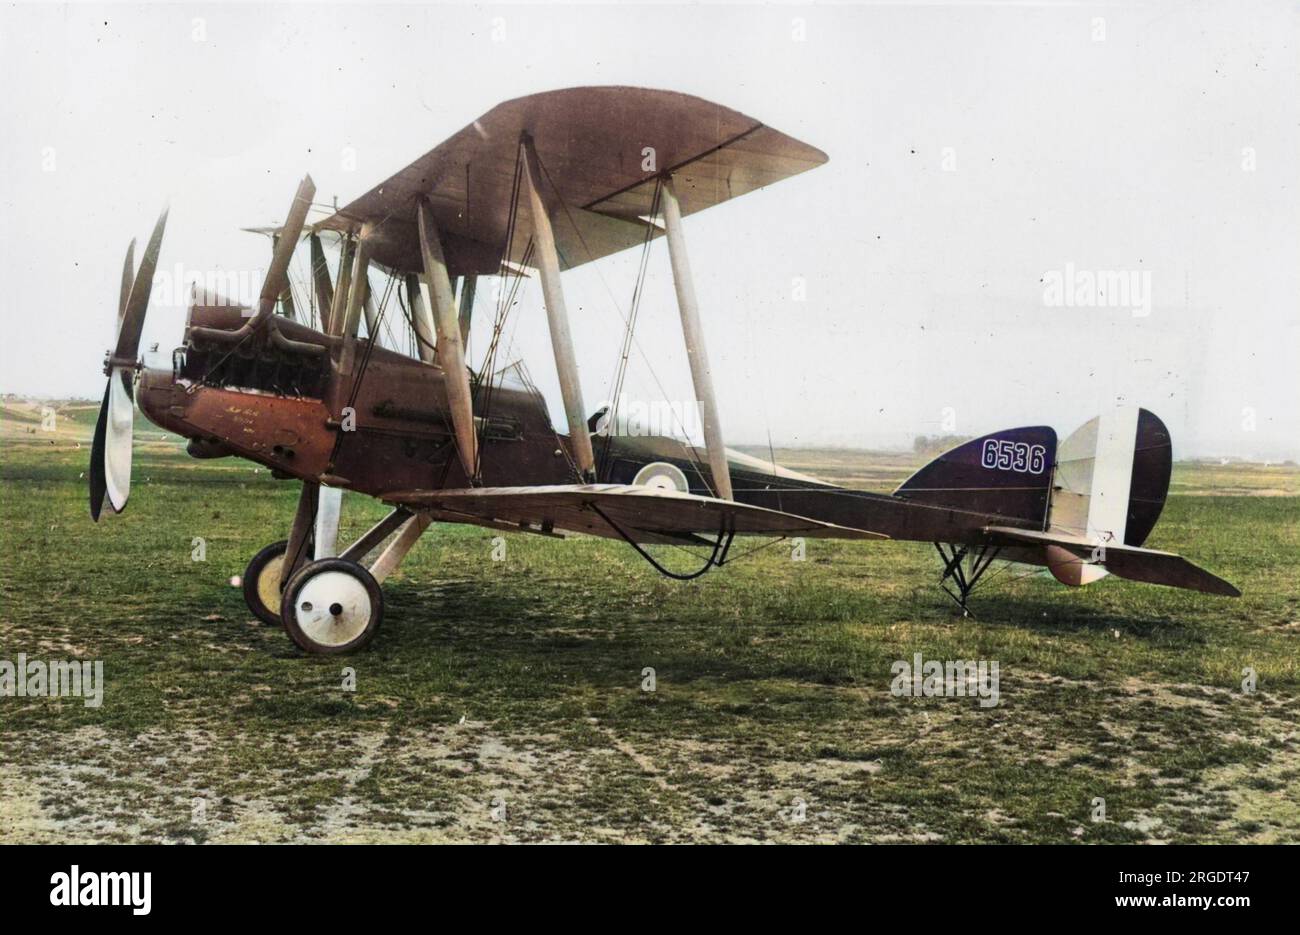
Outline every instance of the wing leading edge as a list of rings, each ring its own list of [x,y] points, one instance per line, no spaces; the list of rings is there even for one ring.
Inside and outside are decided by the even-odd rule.
[[[799,536],[812,538],[883,539],[887,536],[745,504],[655,488],[628,485],[598,484],[407,491],[384,495],[384,501],[425,512],[440,520],[548,533],[559,530],[620,539],[619,529],[634,541],[649,543],[680,543],[701,535],[716,536],[719,532],[747,535]]]

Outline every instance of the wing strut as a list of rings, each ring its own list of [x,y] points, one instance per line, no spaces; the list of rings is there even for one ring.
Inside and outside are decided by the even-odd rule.
[[[413,274],[407,274],[405,280],[407,297],[413,326],[416,333],[416,342],[418,355],[423,362],[433,364],[435,357],[435,328],[431,314],[425,305],[417,277]]]
[[[473,306],[476,291],[477,275],[468,274],[462,277],[461,292],[458,303],[460,312],[459,326],[461,335],[462,345],[467,346],[471,327]]]
[[[330,311],[333,304],[333,285],[330,279],[328,266],[321,239],[318,233],[312,232],[309,236],[312,278],[322,331],[328,332]]]
[[[343,328],[343,322],[350,289],[352,269],[356,245],[355,239],[350,235],[345,234],[342,243],[336,285],[331,298],[331,303],[327,312],[323,312],[324,330],[329,334],[335,336],[341,335]]]
[[[560,267],[554,232],[540,192],[542,173],[531,137],[525,134],[522,139],[530,212],[546,311],[568,425],[570,441],[575,459],[583,480],[592,481],[595,477],[593,448],[586,422],[588,414],[583,401],[577,365],[560,278]]]
[[[458,454],[467,479],[474,485],[477,460],[477,440],[473,417],[471,392],[459,327],[459,316],[434,215],[426,199],[420,199],[416,210],[426,284],[433,309],[433,318],[437,339],[437,360],[444,372],[444,383],[457,444]]]
[[[365,294],[368,288],[368,272],[371,248],[370,238],[373,234],[373,225],[366,223],[362,227],[358,236],[350,282],[346,295],[341,327],[343,342],[339,365],[340,373],[351,374],[355,358],[357,337]]]
[[[704,438],[715,493],[722,499],[733,500],[733,493],[706,347],[682,227],[681,214],[671,175],[664,178],[662,197],[668,246],[688,359],[696,395],[700,405]]]
[[[367,328],[367,337],[373,342],[378,343],[379,314],[374,297],[374,291],[367,275],[365,286],[364,301],[364,311]]]

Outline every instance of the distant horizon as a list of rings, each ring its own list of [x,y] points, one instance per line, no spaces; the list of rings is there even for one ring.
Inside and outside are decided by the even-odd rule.
[[[910,443],[889,444],[866,441],[859,443],[803,443],[783,441],[774,438],[770,443],[766,440],[750,441],[743,440],[727,441],[728,447],[762,452],[770,448],[787,451],[834,451],[897,455],[915,453],[914,441],[921,438],[938,440],[951,437],[956,440],[968,440],[987,433],[945,435],[941,434],[918,433]],[[1251,456],[1210,451],[1199,453],[1177,453],[1178,444],[1175,438],[1175,463],[1230,462],[1271,466],[1300,465],[1300,457],[1295,454]],[[99,407],[101,400],[79,396],[69,397],[0,389],[0,399],[14,399],[34,403],[84,404],[89,407]]]

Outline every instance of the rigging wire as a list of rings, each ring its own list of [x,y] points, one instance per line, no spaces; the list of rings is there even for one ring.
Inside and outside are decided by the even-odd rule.
[[[594,262],[597,258],[591,249],[568,204],[559,190],[539,155],[538,164],[556,196],[589,261]],[[716,492],[705,477],[704,464],[697,455],[696,447],[676,438],[679,442],[688,460],[694,464],[697,476],[710,494],[716,496]],[[668,396],[647,354],[633,336],[633,342],[645,361],[646,366],[662,397],[666,401]],[[616,311],[626,324],[628,320],[598,266],[595,270]],[[670,410],[683,439],[687,437],[686,429],[677,412],[670,406]],[[653,220],[658,215],[651,213],[647,234],[652,239],[657,228]],[[662,176],[656,180],[656,198],[662,189]]]
[[[588,506],[607,523],[621,538],[635,549],[642,558],[663,575],[672,579],[684,581],[699,578],[713,567],[720,567],[728,561],[727,556],[735,535],[734,525],[729,528],[726,515],[721,518],[717,538],[712,544],[712,553],[697,571],[690,573],[679,573],[671,571],[654,558],[645,548],[602,511],[597,504],[592,503]]]
[[[377,341],[372,338],[365,342],[365,346],[359,364],[356,376],[353,383],[346,408],[353,408],[358,397]],[[339,430],[336,435],[329,460],[329,464],[332,471],[345,434],[350,434]],[[386,309],[386,302],[377,311],[377,325],[382,324]]]
[[[524,278],[521,272],[514,279],[509,291],[502,289],[504,301],[494,323],[493,334],[478,382],[479,395],[482,405],[477,407],[481,413],[479,457],[481,463],[482,452],[499,376],[503,379],[504,375],[495,373],[496,361],[502,335],[511,310],[515,307],[517,293]],[[531,238],[524,252],[524,262],[531,260],[534,249]],[[480,469],[476,464],[476,472]]]
[[[608,476],[607,471],[614,432],[617,428],[619,405],[625,383],[633,339],[646,277],[654,229],[652,225],[647,225],[629,312],[626,320],[624,337],[612,384],[612,392],[606,434],[602,450],[598,476]],[[650,216],[657,217],[662,189],[662,179],[657,179],[653,195]]]
[[[302,270],[302,259],[296,247],[291,256],[291,266],[286,275],[287,287],[290,294],[294,312],[291,320],[297,321],[297,309],[314,308],[314,292],[307,283]],[[307,301],[302,303],[300,293],[306,293]]]
[[[407,353],[411,358],[419,359],[419,346],[415,340],[415,332],[412,312],[407,301],[404,297],[409,283],[403,283],[404,287],[397,290],[397,299],[399,308],[407,325]]]
[[[381,325],[383,333],[387,335],[390,349],[396,350],[399,345],[390,323],[383,314],[394,288],[395,274],[390,270],[388,274],[388,280],[378,310],[377,325]]]
[[[418,351],[421,346],[427,349],[432,353],[437,351],[436,343],[432,343],[421,336],[413,320],[413,311],[409,304],[398,302],[405,316],[409,331],[412,352],[411,356],[418,357]]]
[[[507,224],[506,241],[501,265],[507,272],[498,295],[492,335],[477,382],[477,390],[474,408],[480,413],[480,433],[475,470],[476,477],[481,471],[482,454],[494,396],[496,359],[504,326],[524,276],[523,272],[532,256],[535,241],[530,237],[525,246],[521,264],[517,270],[512,270],[508,263],[513,254],[522,185],[523,168],[521,147],[516,147],[516,157]],[[512,283],[509,275],[512,271],[516,274]],[[503,287],[510,283],[510,289]]]

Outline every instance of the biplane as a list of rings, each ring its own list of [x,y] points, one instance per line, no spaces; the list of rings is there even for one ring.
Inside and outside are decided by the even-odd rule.
[[[842,488],[726,448],[683,229],[683,218],[826,163],[823,152],[724,106],[677,93],[625,87],[584,87],[531,95],[501,104],[351,203],[313,219],[314,183],[304,177],[283,224],[271,229],[273,252],[256,304],[246,306],[210,291],[193,290],[182,343],[168,368],[144,366],[138,349],[167,215],[163,210],[136,269],[131,243],[123,270],[116,346],[104,359],[108,382],[95,431],[89,475],[91,517],[123,511],[129,495],[134,407],[162,429],[184,437],[194,458],[240,456],[302,486],[286,539],[269,544],[252,558],[241,581],[249,609],[310,653],[344,653],[368,644],[384,616],[381,585],[432,523],[459,523],[551,537],[585,534],[625,541],[664,574],[689,579],[726,564],[735,536],[907,540],[934,543],[941,559],[941,584],[961,608],[995,560],[1045,567],[1059,582],[1078,587],[1108,575],[1235,597],[1235,587],[1175,554],[1142,548],[1164,505],[1172,463],[1170,433],[1154,413],[1132,407],[1102,414],[1060,442],[1050,426],[1019,427],[985,435],[941,454],[888,495]],[[636,247],[666,238],[688,362],[701,416],[703,446],[672,435],[622,435],[584,403],[561,272]],[[465,347],[480,277],[499,277],[498,325],[522,276],[539,276],[566,424],[557,428],[525,369],[491,364],[497,338],[478,371],[468,366]],[[346,489],[380,499],[392,511],[352,543],[338,548],[340,497]],[[384,313],[403,316],[411,339],[405,351],[382,341]],[[664,564],[660,544],[691,548],[700,562],[683,573]],[[305,243],[311,280],[292,288],[290,262]],[[388,289],[372,288],[371,272],[388,277]],[[339,255],[331,275],[325,247]]]

